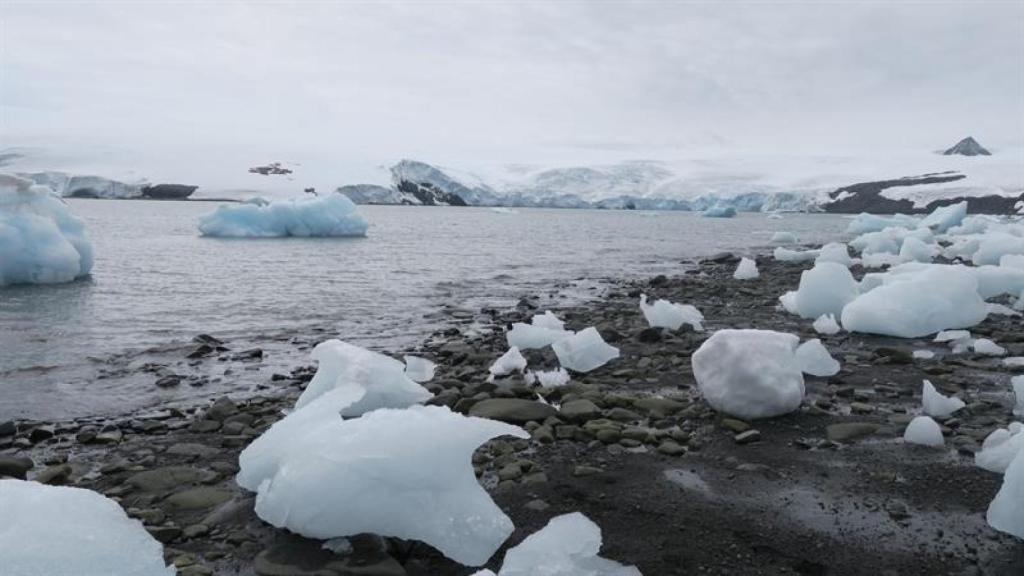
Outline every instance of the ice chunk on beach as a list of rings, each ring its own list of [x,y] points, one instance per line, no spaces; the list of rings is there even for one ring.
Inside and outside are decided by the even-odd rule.
[[[938,392],[932,383],[928,380],[923,380],[922,405],[924,413],[932,417],[945,418],[951,415],[965,406],[964,401],[954,396],[946,396]]]
[[[1000,346],[991,340],[984,338],[980,338],[973,341],[972,347],[977,354],[992,356],[1002,356],[1006,354],[1006,349]]]
[[[130,518],[117,502],[96,492],[79,488],[51,486],[29,481],[8,479],[0,481],[0,508],[3,526],[0,530],[0,573],[13,576],[174,576],[175,570],[164,563],[162,545],[147,532],[140,521]]]
[[[407,377],[414,382],[421,383],[429,381],[433,379],[437,367],[435,363],[424,358],[407,355],[403,357],[405,364],[405,372]]]
[[[845,266],[832,262],[818,262],[812,269],[802,272],[798,289],[782,301],[786,309],[805,318],[817,318],[824,314],[841,315],[844,307],[858,296],[859,291],[857,283],[849,271]]]
[[[561,366],[570,370],[582,373],[588,372],[602,366],[613,359],[618,358],[620,354],[619,350],[605,342],[595,327],[589,327],[571,336],[560,340],[551,346],[554,351]]]
[[[936,335],[932,341],[941,343],[946,342],[952,342],[960,340],[967,340],[971,339],[971,333],[967,330],[942,330],[936,334]]]
[[[351,420],[340,420],[297,439],[274,475],[259,486],[256,501],[256,514],[271,524],[310,538],[327,539],[366,533],[423,541],[459,563],[476,567],[486,562],[513,531],[513,524],[477,482],[471,462],[472,453],[483,443],[498,436],[530,437],[524,429],[497,421],[460,415],[442,406],[415,406],[402,410],[380,409]]]
[[[696,307],[686,304],[679,304],[660,299],[649,305],[646,294],[640,294],[640,308],[650,327],[661,327],[676,331],[684,324],[691,325],[697,332],[702,330],[703,315]]]
[[[544,388],[554,388],[564,386],[568,384],[570,380],[570,374],[563,368],[550,371],[537,371],[532,373],[538,383]]]
[[[1017,422],[1012,422],[1005,428],[996,429],[985,438],[982,445],[982,449],[975,454],[975,464],[984,469],[1001,474],[1005,472],[1012,461],[1019,453],[1024,452],[1024,424]]]
[[[733,275],[734,279],[741,280],[754,279],[759,277],[759,273],[755,261],[749,258],[743,257],[739,263]]]
[[[1003,482],[1000,489],[988,508],[986,518],[989,525],[995,529],[1024,539],[1024,451],[1020,451],[1016,456],[1004,474]]]
[[[908,443],[935,447],[944,446],[944,438],[939,424],[932,417],[922,415],[916,417],[910,422],[905,430],[903,438]]]
[[[534,315],[529,323],[514,323],[511,330],[506,334],[506,339],[509,345],[517,347],[522,350],[543,348],[561,339],[573,335],[572,331],[565,330],[563,321],[559,319],[551,311],[545,311],[545,313]]]
[[[791,232],[785,231],[776,231],[769,241],[773,244],[795,244],[799,242],[799,240],[797,236]]]
[[[833,314],[822,314],[813,322],[812,326],[817,333],[825,335],[836,335],[841,329]]]
[[[936,254],[936,250],[935,246],[928,244],[917,238],[908,236],[904,240],[899,252],[900,259],[904,261],[931,262]]]
[[[35,184],[29,180],[6,174],[0,174],[0,286],[15,284],[45,284],[69,282],[89,274],[93,265],[93,251],[82,221],[73,215],[64,201],[53,194],[48,187]]]
[[[505,376],[515,372],[523,372],[527,365],[527,361],[520,351],[518,347],[512,346],[489,367],[489,371],[492,376]]]
[[[799,341],[798,336],[773,331],[746,329],[725,329],[717,332],[704,342],[692,356],[693,373],[703,397],[715,410],[744,419],[766,418],[781,415],[797,409],[802,401],[805,389],[803,375],[795,354]]]
[[[853,218],[847,228],[847,234],[858,235],[873,232],[881,231],[887,228],[900,228],[913,229],[917,227],[919,223],[918,218],[901,214],[897,214],[887,217],[879,216],[867,213],[862,213]]]
[[[819,339],[811,339],[799,345],[796,350],[795,355],[800,368],[803,373],[821,377],[833,376],[839,372],[840,368],[839,362],[833,358]]]
[[[819,254],[815,260],[816,263],[827,262],[831,262],[836,263],[848,268],[853,262],[848,251],[848,247],[845,243],[833,242],[824,245],[820,250]]]
[[[919,226],[923,228],[927,228],[940,233],[960,224],[967,215],[968,202],[966,200],[959,203],[935,208],[931,213],[921,220]]]
[[[333,193],[325,195],[273,201],[266,205],[240,204],[219,206],[215,211],[200,218],[199,229],[202,235],[216,237],[249,237],[260,238],[293,236],[302,237],[332,237],[365,236],[368,228],[368,223],[351,200],[343,194]]]
[[[1002,362],[1003,366],[1013,368],[1024,367],[1024,357],[1018,356],[1014,357],[1008,357],[1003,359]]]
[[[531,323],[533,326],[555,330],[565,330],[563,321],[558,318],[555,314],[548,310],[541,314],[534,315],[531,319]]]
[[[259,437],[247,446],[239,455],[239,470],[235,481],[241,486],[251,491],[256,491],[261,483],[275,475],[282,461],[307,435],[316,434],[321,427],[333,425],[340,421],[342,412],[362,399],[366,392],[362,386],[342,386],[328,391],[302,407],[294,410],[284,418],[276,422]]]
[[[935,357],[935,352],[928,350],[916,350],[912,353],[912,357],[916,359],[931,359]]]
[[[327,392],[339,387],[359,387],[366,392],[360,400],[342,410],[341,416],[353,417],[378,408],[402,408],[423,402],[432,397],[431,393],[406,375],[404,364],[396,359],[338,340],[334,339],[317,344],[310,356],[319,363],[317,372],[295,404],[295,408],[301,408]]]
[[[775,260],[787,262],[802,262],[815,260],[819,255],[821,251],[812,249],[810,250],[800,251],[792,250],[781,247],[776,247],[773,252],[773,256]]]
[[[737,211],[734,206],[723,204],[717,204],[710,207],[703,211],[702,216],[706,217],[723,218],[731,218],[737,216]]]
[[[976,265],[994,265],[999,264],[1005,255],[1024,255],[1024,238],[1004,232],[990,232],[980,240],[979,246],[972,256],[972,262]]]
[[[987,315],[986,305],[977,292],[977,282],[972,275],[950,267],[930,267],[918,273],[900,274],[890,277],[888,282],[859,296],[843,309],[841,317],[842,326],[848,331],[878,334],[908,338],[921,337],[944,330],[974,326],[984,320]]]
[[[528,536],[519,544],[506,552],[501,569],[497,576],[643,576],[639,570],[598,556],[602,542],[601,530],[596,524],[579,512],[553,517],[544,528]]]

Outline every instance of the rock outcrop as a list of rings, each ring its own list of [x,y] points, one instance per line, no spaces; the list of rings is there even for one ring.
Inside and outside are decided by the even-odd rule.
[[[960,141],[952,147],[944,151],[942,155],[953,155],[976,156],[982,155],[987,156],[991,155],[990,151],[982,146],[972,137],[968,136]]]

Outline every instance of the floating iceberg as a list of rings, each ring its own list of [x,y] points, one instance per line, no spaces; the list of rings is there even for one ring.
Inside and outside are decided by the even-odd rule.
[[[938,392],[929,380],[923,380],[922,405],[924,413],[933,417],[944,418],[951,415],[965,406],[964,401],[954,396],[947,397]]]
[[[86,235],[83,222],[73,215],[64,201],[52,194],[48,187],[33,184],[30,180],[0,173],[0,286],[15,284],[45,284],[69,282],[89,274],[93,265],[92,247]]]
[[[505,376],[514,372],[523,372],[527,365],[527,361],[520,351],[518,347],[512,346],[489,367],[489,371],[492,376]]]
[[[989,525],[996,529],[1024,539],[1024,451],[1020,451],[1016,456],[1005,472],[1001,488],[987,510],[986,518]]]
[[[79,488],[50,486],[35,482],[8,479],[0,481],[0,506],[4,525],[0,532],[0,573],[16,576],[80,576],[87,575],[120,576],[174,576],[175,570],[164,563],[162,545],[149,534],[138,520],[130,519],[118,503],[96,492]]]
[[[833,314],[822,314],[813,322],[812,326],[817,333],[825,335],[836,335],[841,329]]]
[[[795,335],[763,330],[741,330],[728,329],[718,331],[702,344],[692,356],[693,373],[703,397],[715,410],[744,419],[766,418],[781,415],[797,409],[802,401],[805,389],[803,375],[795,354],[800,339]]]
[[[749,258],[743,257],[737,267],[733,275],[734,279],[741,280],[754,279],[759,277],[759,273],[755,261]]]
[[[1024,452],[1024,424],[1017,422],[1011,422],[1006,429],[998,429],[989,434],[983,442],[982,449],[975,454],[975,464],[984,469],[1001,474],[1005,472],[1013,460],[1019,453]]]
[[[472,453],[485,441],[505,435],[526,439],[530,435],[521,428],[493,420],[462,416],[445,407],[415,406],[402,410],[380,409],[351,420],[341,420],[294,439],[292,449],[282,458],[277,472],[258,486],[256,514],[271,524],[310,538],[329,539],[363,533],[423,541],[457,562],[472,566],[484,564],[513,531],[512,521],[497,507],[477,481],[471,462]]]
[[[944,438],[940,427],[936,421],[928,416],[917,416],[908,424],[903,437],[907,443],[936,447],[944,445]]]
[[[737,216],[737,211],[734,206],[723,204],[717,204],[710,207],[703,211],[702,216],[706,217],[723,218],[731,218]]]
[[[330,194],[321,196],[274,201],[262,206],[251,204],[221,205],[213,212],[200,218],[199,229],[202,235],[214,237],[253,237],[260,238],[293,236],[302,237],[332,237],[365,236],[368,228],[368,223],[349,198],[341,194]]]
[[[598,556],[602,542],[602,535],[599,527],[580,512],[576,512],[552,518],[543,529],[527,537],[520,544],[506,551],[502,567],[497,576],[643,576],[636,567],[622,565],[616,562]],[[494,573],[487,571],[482,571],[473,576],[480,576]]]
[[[787,310],[804,318],[817,318],[824,314],[841,315],[846,305],[858,297],[858,286],[847,267],[833,262],[819,262],[813,268],[802,273],[798,289],[794,292],[789,292],[781,297],[780,301]]]
[[[317,372],[295,404],[296,409],[301,408],[327,392],[340,387],[358,387],[366,392],[361,399],[341,411],[342,417],[354,417],[379,408],[402,408],[423,402],[432,397],[431,393],[406,375],[404,363],[387,356],[338,340],[333,339],[318,344],[310,356],[319,363]]]
[[[806,374],[822,377],[832,376],[838,373],[840,369],[840,364],[829,353],[819,339],[811,339],[799,345],[795,352],[796,359],[800,366],[801,371]]]
[[[984,320],[987,315],[987,309],[977,290],[977,281],[971,275],[949,266],[929,268],[919,273],[898,274],[887,277],[886,283],[860,295],[843,309],[841,319],[842,326],[848,331],[878,334],[908,338],[920,337],[944,330],[974,326]]]
[[[550,371],[541,371],[532,373],[537,382],[544,388],[554,388],[564,386],[570,382],[570,374],[563,368]]]
[[[671,330],[677,330],[684,324],[688,324],[697,331],[702,331],[703,314],[695,307],[687,304],[679,304],[660,299],[649,305],[646,294],[640,294],[640,306],[642,313],[650,326],[667,328]]]
[[[405,374],[411,380],[417,383],[427,382],[433,379],[437,367],[435,363],[429,360],[420,357],[405,355],[403,359],[405,363]]]
[[[595,327],[589,327],[569,337],[560,340],[551,346],[554,351],[562,367],[581,373],[588,372],[602,366],[613,359],[618,358],[620,354],[619,350],[605,342]]]
[[[795,244],[799,242],[799,240],[797,236],[791,232],[785,231],[779,231],[774,233],[770,240],[771,244]]]

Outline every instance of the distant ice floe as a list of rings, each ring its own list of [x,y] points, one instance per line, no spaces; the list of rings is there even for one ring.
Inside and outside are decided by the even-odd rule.
[[[355,204],[347,197],[341,194],[330,194],[321,196],[272,201],[264,205],[243,203],[219,206],[215,211],[200,218],[199,229],[202,235],[214,237],[231,237],[262,238],[295,236],[300,237],[334,237],[365,236],[368,228],[368,222],[358,211]]]
[[[0,174],[0,286],[15,284],[48,284],[69,282],[89,274],[93,265],[93,248],[86,235],[84,223],[70,212],[68,205],[46,187],[34,184],[29,180],[6,174]]]
[[[140,521],[128,517],[119,503],[96,492],[79,488],[51,486],[31,481],[0,479],[0,509],[4,526],[0,533],[0,573],[14,575],[78,576],[85,575],[134,576],[174,576],[175,568],[165,565],[162,545],[147,532]]]
[[[708,208],[702,212],[702,216],[716,218],[731,218],[737,216],[737,210],[735,206],[723,203],[719,203]]]

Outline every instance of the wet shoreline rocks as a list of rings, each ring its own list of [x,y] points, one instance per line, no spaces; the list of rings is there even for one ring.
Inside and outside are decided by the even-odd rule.
[[[518,372],[488,381],[488,367],[507,350],[505,329],[538,313],[528,298],[515,308],[465,314],[409,352],[437,363],[437,376],[423,385],[435,395],[427,403],[523,425],[531,439],[497,438],[474,452],[473,465],[479,479],[517,529],[486,567],[499,569],[503,552],[559,515],[580,510],[602,527],[602,555],[638,566],[644,574],[707,573],[761,574],[1019,574],[1024,564],[1024,544],[985,526],[984,510],[999,487],[999,476],[973,466],[973,454],[988,433],[1011,422],[1010,370],[997,359],[974,353],[955,354],[924,339],[903,339],[848,333],[817,335],[809,321],[777,310],[778,296],[794,288],[808,266],[757,257],[758,279],[733,280],[737,258],[725,255],[681,268],[679,276],[614,281],[602,299],[553,311],[574,331],[593,326],[621,352],[620,357],[586,374],[572,373],[568,385],[542,389]],[[261,522],[253,512],[253,496],[235,485],[239,452],[290,408],[313,376],[308,365],[271,379],[261,396],[223,396],[200,406],[158,409],[119,418],[90,418],[67,422],[0,422],[0,474],[90,488],[115,499],[165,546],[166,558],[183,574],[296,574],[465,575],[474,572],[422,544],[365,534],[330,544],[334,551]],[[690,358],[711,333],[724,328],[770,329],[820,339],[842,366],[838,375],[806,378],[806,397],[797,411],[777,418],[749,421],[717,414],[699,397]],[[927,377],[941,393],[958,395],[967,406],[949,417],[936,418],[947,444],[945,449],[905,445],[901,435],[921,404],[921,381]],[[639,295],[693,304],[703,313],[705,330],[650,328],[638,307]],[[994,315],[971,330],[1007,347],[1011,355],[1024,355],[1024,343],[1013,318]],[[553,370],[559,363],[550,348],[522,351],[530,370]],[[914,358],[914,350],[935,350],[934,359]],[[196,342],[196,350],[220,343]]]

